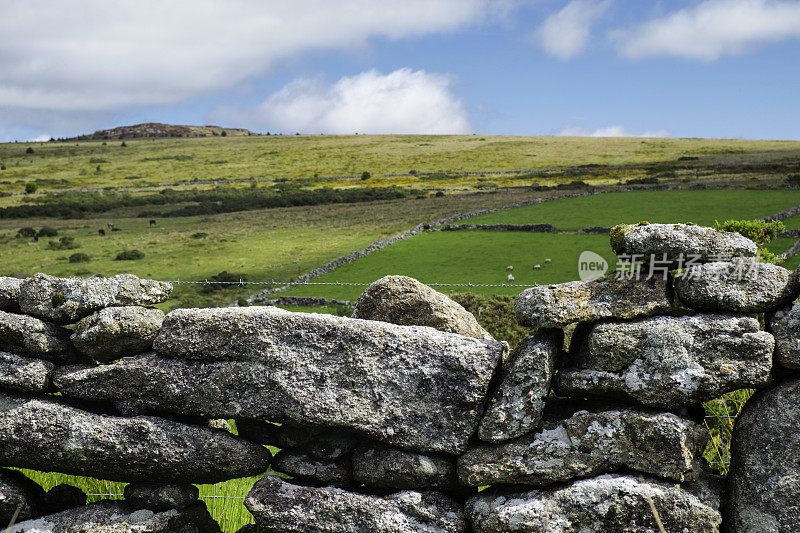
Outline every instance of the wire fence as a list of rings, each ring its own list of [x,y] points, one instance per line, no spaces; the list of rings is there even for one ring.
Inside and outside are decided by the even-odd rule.
[[[316,285],[325,286],[368,286],[375,282],[338,282],[286,281],[248,281],[241,279],[238,281],[213,281],[208,279],[197,281],[170,280],[163,282],[174,284],[226,285],[243,286],[249,285],[282,286],[308,285],[312,286]],[[421,282],[432,287],[509,287],[528,288],[540,285],[536,283],[528,284],[500,283],[483,283],[463,282],[459,283]]]

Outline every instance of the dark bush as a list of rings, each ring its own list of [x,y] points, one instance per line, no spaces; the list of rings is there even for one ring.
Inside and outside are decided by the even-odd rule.
[[[36,183],[30,182],[25,184],[25,192],[26,194],[30,194],[34,193],[38,190],[38,186]]]
[[[208,293],[233,287],[241,281],[247,281],[247,276],[244,274],[240,274],[230,273],[226,271],[223,271],[218,274],[210,277],[208,281],[215,282],[203,286],[201,292]]]
[[[370,172],[366,171],[364,171],[361,175],[361,180],[367,180],[371,178],[371,176]]]
[[[789,175],[786,179],[787,184],[788,183],[797,185],[800,184],[800,174],[791,174],[793,175]]]
[[[46,226],[41,228],[38,232],[38,236],[41,238],[42,237],[54,237],[58,235],[58,231],[54,228]]]
[[[134,250],[129,250],[118,253],[114,260],[138,260],[144,258],[146,254],[136,249],[132,249]]]
[[[19,228],[17,235],[18,237],[23,238],[31,238],[36,237],[37,233],[35,229],[31,227],[24,227],[20,229]]]
[[[71,255],[70,255],[68,259],[69,263],[78,263],[89,262],[90,258],[87,254],[83,253],[75,253]]]
[[[34,149],[32,147],[28,147],[26,150],[25,154],[32,154],[34,153]]]
[[[74,242],[74,237],[68,236],[63,236],[57,241],[49,241],[48,246],[50,249],[57,250],[74,249],[80,246]]]
[[[438,191],[435,193],[435,197],[444,197],[445,195],[446,194],[442,191]]]
[[[200,239],[204,238],[208,236],[208,234],[204,232],[197,232],[193,234],[192,233],[191,238],[196,239]]]

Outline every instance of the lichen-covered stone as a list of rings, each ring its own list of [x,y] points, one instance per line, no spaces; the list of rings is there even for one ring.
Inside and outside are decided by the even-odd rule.
[[[487,340],[493,340],[492,336],[480,325],[472,314],[447,296],[410,277],[393,275],[384,277],[374,282],[364,291],[356,302],[353,317],[362,319],[383,321],[401,325],[429,326],[439,330]]]
[[[358,444],[359,440],[354,434],[344,431],[332,430],[334,431],[327,431],[317,435],[301,448],[314,457],[327,460],[336,460],[352,452]]]
[[[41,274],[22,280],[19,297],[20,307],[24,313],[52,320],[58,323],[72,323],[102,308],[117,306],[143,306],[161,303],[168,298],[172,290],[172,285],[165,282],[143,279],[131,274],[122,274],[108,278],[96,276],[89,278],[60,278]]]
[[[513,441],[495,445],[474,446],[458,458],[458,474],[460,482],[466,486],[479,486],[500,484],[525,484],[539,486],[607,473],[615,472],[624,467],[680,481],[692,478],[694,461],[701,455],[707,439],[706,431],[696,423],[673,414],[629,408],[618,408],[592,412],[581,409],[565,419],[546,419],[541,430]],[[584,404],[576,404],[574,409],[579,409]]]
[[[323,485],[329,485],[341,487],[349,487],[353,481],[349,457],[341,457],[335,460],[319,459],[303,451],[290,449],[282,450],[275,455],[272,465],[273,470],[287,474],[298,480]]]
[[[527,289],[520,293],[515,302],[515,310],[518,321],[523,325],[535,328],[561,328],[574,322],[590,322],[607,318],[627,319],[667,312],[673,308],[669,285],[664,280],[656,277],[649,280],[630,280],[611,275],[590,281],[575,281],[561,284],[537,286]]]
[[[733,533],[790,532],[797,531],[800,518],[800,436],[798,429],[800,425],[800,379],[792,378],[757,393],[748,401],[735,423],[731,451],[731,462],[728,478],[728,506],[726,516],[728,530]]]
[[[83,371],[59,385],[70,394],[101,399],[129,398],[173,412],[211,417],[230,417],[282,421],[352,430],[402,448],[458,454],[479,422],[492,374],[507,349],[503,343],[476,339],[419,326],[400,326],[388,323],[316,314],[292,313],[272,307],[180,309],[167,314],[153,348],[173,359],[168,361],[147,357],[152,369],[140,359]]]
[[[373,533],[467,533],[467,524],[463,512],[458,504],[441,493],[433,492],[403,491],[386,496],[360,494],[333,487],[305,487],[292,484],[273,475],[266,475],[255,484],[245,500],[245,506],[252,513],[259,531],[266,533],[307,533],[313,523],[313,530],[334,533],[368,532]]]
[[[637,254],[643,256],[648,264],[651,256],[660,261],[666,255],[666,259],[674,265],[680,264],[681,255],[685,261],[692,257],[699,262],[724,260],[736,257],[755,257],[758,248],[754,242],[738,233],[721,231],[691,224],[644,224],[635,225],[619,225],[612,228],[610,232],[611,247],[617,255],[632,255]]]
[[[374,443],[361,446],[354,451],[352,458],[353,476],[356,481],[367,486],[392,489],[417,489],[451,491],[459,489],[455,471],[455,458],[443,455],[426,455],[402,450]]]
[[[591,325],[585,334],[576,332],[570,352],[570,368],[560,370],[552,383],[558,396],[575,397],[588,396],[628,401],[664,409],[675,409],[710,400],[732,390],[763,387],[769,383],[774,343],[772,335],[759,329],[759,322],[754,318],[721,314],[700,314],[691,316],[661,316],[625,322],[604,322]]]
[[[95,414],[50,400],[23,397],[0,393],[0,463],[4,465],[128,482],[137,481],[214,483],[228,479],[260,474],[268,468],[270,457],[269,451],[260,445],[204,427],[184,424],[154,417],[125,418]]]
[[[550,389],[550,384],[563,342],[563,334],[561,330],[546,330],[524,340],[515,352],[510,361],[503,366],[498,384],[490,396],[488,407],[479,425],[478,435],[481,440],[492,442],[505,441],[529,433],[538,427],[545,401]]]
[[[132,509],[123,502],[117,501],[102,501],[15,524],[9,529],[8,533],[165,533],[220,533],[219,526],[210,515],[204,503],[200,502],[189,508],[180,510],[174,509],[158,513],[143,509]]]
[[[124,489],[124,496],[126,504],[130,507],[137,509],[146,509],[156,512],[165,511],[171,509],[184,509],[198,502],[199,490],[195,485],[189,484],[167,483],[135,482],[127,485]]]
[[[71,339],[77,350],[99,362],[108,362],[123,356],[133,355],[150,350],[165,315],[162,310],[135,306],[113,307],[103,309],[79,321],[76,325]]]
[[[36,483],[17,470],[0,469],[0,527],[6,527],[19,508],[18,521],[26,520],[39,514],[43,506],[44,490]]]
[[[12,277],[0,276],[0,310],[15,311],[19,309],[19,298],[21,279]]]
[[[797,273],[770,263],[761,263],[751,259],[740,259],[729,262],[714,262],[691,266],[675,277],[674,285],[676,294],[687,307],[698,310],[709,311],[724,311],[750,314],[771,311],[789,303],[800,294],[800,280]]]
[[[785,368],[794,369],[800,369],[800,303],[798,303],[779,310],[768,316],[768,329],[775,338],[775,342],[774,359],[775,363]]]
[[[45,391],[50,387],[55,367],[53,363],[39,359],[23,357],[15,354],[0,351],[0,387],[27,392],[40,392]]]
[[[653,509],[654,507],[666,532],[707,533],[718,533],[722,518],[718,510],[677,484],[626,475],[607,475],[576,481],[570,484],[521,492],[506,492],[491,489],[483,491],[466,503],[466,512],[476,533],[599,533],[616,532],[637,533],[655,533],[660,530]]]
[[[68,330],[59,327],[40,319],[24,315],[0,311],[0,343],[19,350],[25,353],[55,361],[62,361],[66,360],[71,349]]]

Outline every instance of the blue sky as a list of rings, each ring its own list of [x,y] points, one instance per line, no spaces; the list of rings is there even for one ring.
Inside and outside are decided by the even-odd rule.
[[[183,124],[214,124],[283,133],[468,133],[491,134],[702,137],[800,139],[800,0],[669,0],[650,2],[627,0],[303,0],[288,2],[246,0],[82,0],[72,3],[43,0],[0,0],[0,141],[68,136],[123,124],[153,121]]]

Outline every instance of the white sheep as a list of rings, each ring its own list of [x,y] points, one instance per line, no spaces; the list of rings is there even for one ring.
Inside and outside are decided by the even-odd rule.
[[[540,264],[536,264],[533,266],[533,270],[537,270],[541,269],[541,265]]]
[[[506,271],[513,271],[514,267],[511,265],[510,265],[506,267]]]
[[[512,274],[508,274],[507,279],[508,282],[512,282],[516,280]]]
[[[545,261],[545,263],[551,263],[551,258],[546,258]]]

